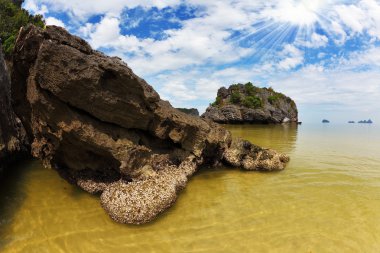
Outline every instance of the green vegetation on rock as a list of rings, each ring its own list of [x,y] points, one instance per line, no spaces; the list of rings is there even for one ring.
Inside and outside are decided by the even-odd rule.
[[[250,82],[249,82],[244,85],[245,91],[248,96],[254,96],[259,92],[259,88],[255,86]]]
[[[291,107],[294,109],[296,109],[296,105],[294,101],[292,99],[291,101],[290,104],[291,102]]]
[[[259,97],[253,96],[249,96],[245,97],[242,103],[242,105],[246,107],[255,109],[260,108],[264,105],[262,105],[262,101]]]
[[[268,102],[273,105],[277,103],[276,102],[282,97],[277,93],[275,94],[274,94],[268,97]]]
[[[230,101],[231,103],[236,104],[240,104],[241,100],[241,94],[239,92],[235,91],[231,94]]]
[[[231,90],[235,92],[238,92],[240,89],[239,84],[232,84],[230,87]]]
[[[21,8],[22,1],[0,0],[0,37],[3,49],[6,56],[9,56],[13,50],[19,29],[24,26],[30,23],[35,25],[39,27],[45,27],[45,22],[41,15],[37,15],[33,16],[27,11]]]
[[[227,105],[235,105],[244,107],[252,109],[261,109],[267,107],[269,104],[276,108],[277,107],[281,106],[281,104],[290,104],[289,112],[296,109],[296,105],[292,99],[279,92],[277,92],[271,87],[267,87],[261,88],[254,86],[252,82],[248,82],[244,84],[240,83],[233,84],[228,88],[221,88],[218,92],[215,102],[211,103],[210,106],[217,107],[221,107]]]
[[[278,101],[282,99],[286,99],[287,103],[291,103],[292,102],[294,103],[291,99],[287,97],[283,94],[278,92],[275,92],[272,87],[267,88],[267,90],[271,92],[271,94],[268,98],[268,102],[273,105],[276,105]]]
[[[215,102],[211,104],[211,106],[217,107],[223,104],[223,101],[221,97],[217,96]]]
[[[228,87],[221,87],[218,91],[216,101],[210,105],[210,106],[202,116],[202,117],[207,118],[219,123],[241,123],[245,122],[254,123],[275,123],[298,122],[298,113],[296,104],[291,98],[279,92],[277,92],[271,87],[265,87],[261,88],[256,86],[250,82],[245,83],[236,83]]]

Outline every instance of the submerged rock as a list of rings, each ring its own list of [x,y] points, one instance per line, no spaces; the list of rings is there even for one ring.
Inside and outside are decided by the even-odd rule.
[[[0,44],[0,178],[10,162],[14,161],[22,155],[26,153],[26,143],[25,132],[22,126],[21,122],[17,117],[12,108],[11,103],[11,89],[9,75],[7,67],[4,60],[2,50]]]
[[[210,105],[202,116],[204,118],[209,119],[215,122],[224,124],[233,123],[285,123],[298,122],[298,114],[297,107],[294,101],[290,98],[281,93],[276,92],[271,88],[259,88],[254,86],[250,83],[245,84],[239,84],[231,85],[228,89],[223,87],[218,90],[216,101]]]
[[[134,74],[130,68],[118,58],[112,58],[91,49],[85,41],[66,32],[63,28],[49,26],[44,30],[31,26],[21,30],[16,43],[13,60],[12,83],[14,108],[24,124],[31,143],[32,153],[35,157],[42,159],[45,165],[54,168],[68,181],[91,193],[101,193],[101,205],[116,222],[139,224],[149,222],[175,202],[178,192],[185,187],[188,179],[201,166],[214,166],[222,163],[251,170],[282,170],[288,160],[287,156],[255,146],[246,141],[232,140],[230,132],[210,121],[187,115],[175,109],[167,102],[162,100],[150,85]]]

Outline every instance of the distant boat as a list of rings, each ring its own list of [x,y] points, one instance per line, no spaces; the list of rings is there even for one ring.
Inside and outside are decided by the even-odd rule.
[[[373,122],[370,118],[369,120],[362,120],[357,123],[364,124],[373,124]]]
[[[323,118],[322,123],[330,123],[330,121],[326,119],[324,119]]]
[[[349,124],[354,124],[356,122],[354,121],[348,121]]]

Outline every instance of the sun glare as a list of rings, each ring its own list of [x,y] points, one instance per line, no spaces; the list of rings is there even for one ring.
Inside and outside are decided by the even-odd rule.
[[[280,22],[289,23],[293,25],[300,26],[307,26],[312,25],[318,21],[320,13],[327,5],[329,1],[327,0],[286,0],[281,2],[278,7],[270,15],[273,20]]]
[[[268,8],[261,12],[263,18],[262,18],[260,22],[253,24],[252,32],[248,35],[242,36],[237,39],[240,42],[246,40],[250,41],[256,49],[255,58],[271,57],[271,52],[281,48],[285,45],[297,42],[304,45],[311,42],[317,37],[316,32],[317,27],[323,28],[330,22],[328,13],[331,8],[330,7],[340,2],[344,2],[347,0],[278,0],[276,4],[270,6],[273,8]]]

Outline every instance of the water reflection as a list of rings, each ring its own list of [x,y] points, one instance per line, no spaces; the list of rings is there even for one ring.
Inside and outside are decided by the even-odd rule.
[[[310,126],[306,124],[301,126],[258,126],[227,126],[234,134],[260,145],[272,148],[288,154],[292,157],[287,169],[279,173],[256,173],[227,168],[202,170],[190,180],[188,186],[180,195],[176,204],[154,222],[141,226],[132,226],[117,224],[110,219],[99,205],[99,199],[78,190],[60,178],[55,171],[44,169],[39,162],[32,162],[21,168],[0,187],[0,253],[29,252],[200,252],[353,252],[379,252],[380,232],[380,162],[378,154],[380,147],[380,131],[376,129],[365,131],[363,127]]]
[[[8,235],[11,234],[10,226],[14,220],[15,215],[22,206],[23,201],[26,199],[25,186],[25,171],[27,167],[26,163],[24,162],[14,165],[13,167],[9,172],[5,174],[0,183],[0,252],[2,251],[3,247],[13,239]]]
[[[296,146],[299,125],[295,124],[282,124],[280,125],[226,125],[225,127],[232,132],[233,136],[242,138],[250,141],[255,144],[268,148],[272,148],[277,150],[288,154],[293,152]]]

